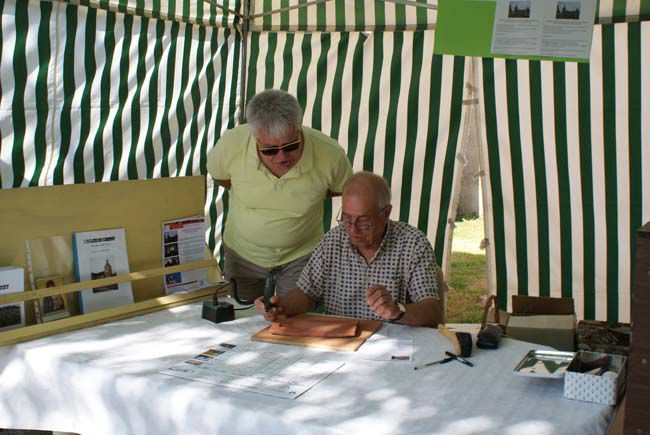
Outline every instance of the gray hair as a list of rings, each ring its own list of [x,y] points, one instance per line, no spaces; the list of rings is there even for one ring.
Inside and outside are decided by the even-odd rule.
[[[361,171],[355,173],[347,179],[343,187],[343,195],[375,195],[377,205],[379,210],[383,209],[391,203],[391,190],[388,184],[384,178],[371,172],[365,171]]]
[[[248,123],[252,131],[253,135],[257,136],[261,131],[275,138],[285,137],[296,132],[300,129],[302,122],[302,110],[296,98],[290,94],[282,90],[270,89],[261,92],[255,95],[248,104],[246,114]]]

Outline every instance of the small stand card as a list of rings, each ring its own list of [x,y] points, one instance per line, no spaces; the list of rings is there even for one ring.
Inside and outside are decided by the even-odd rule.
[[[73,244],[76,274],[79,281],[103,279],[117,275],[129,273],[129,266],[126,247],[125,229],[121,228],[108,230],[73,233]],[[80,307],[81,313],[90,313],[113,307],[134,303],[131,282],[123,282],[121,283],[97,287],[80,292]]]
[[[67,299],[66,295],[55,295],[53,296],[46,296],[40,299],[40,307],[42,311],[42,318],[44,322],[65,318],[70,316]],[[62,286],[64,282],[62,276],[52,276],[36,280],[36,288],[41,289]]]
[[[162,248],[163,266],[167,267],[199,261],[205,259],[205,218],[201,215],[162,223],[162,236],[163,244]],[[164,283],[166,293],[171,294],[190,291],[206,286],[208,282],[208,274],[207,269],[198,269],[179,272],[165,275]]]

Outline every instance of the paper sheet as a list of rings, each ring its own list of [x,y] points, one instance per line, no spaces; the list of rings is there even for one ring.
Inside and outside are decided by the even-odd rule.
[[[275,352],[253,346],[223,343],[166,370],[161,371],[161,373],[186,379],[227,387],[286,398],[294,399],[307,391],[330,374],[340,368],[345,363],[328,361],[313,362],[302,359],[298,356],[287,356],[279,352]]]

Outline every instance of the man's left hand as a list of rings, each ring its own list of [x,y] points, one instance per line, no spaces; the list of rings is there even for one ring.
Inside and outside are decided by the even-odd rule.
[[[366,301],[375,314],[387,320],[395,319],[400,313],[400,311],[388,290],[384,286],[378,285],[372,285],[367,290],[365,296]]]

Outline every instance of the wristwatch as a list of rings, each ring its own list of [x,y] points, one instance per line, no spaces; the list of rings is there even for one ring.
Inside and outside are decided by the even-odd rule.
[[[391,322],[396,322],[402,319],[406,312],[406,307],[401,303],[399,302],[396,304],[400,312],[397,317],[394,318],[389,320]]]

